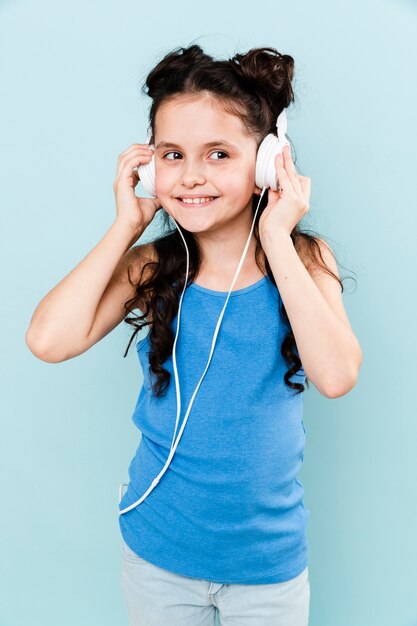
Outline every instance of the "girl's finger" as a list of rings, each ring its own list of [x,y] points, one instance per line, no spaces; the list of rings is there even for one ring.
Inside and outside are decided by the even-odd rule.
[[[128,155],[133,151],[139,149],[147,149],[151,146],[150,145],[149,143],[145,144],[140,144],[134,143],[136,144],[133,144],[119,155],[119,158],[124,157],[122,156]]]
[[[275,158],[275,162],[278,181],[281,191],[288,192],[294,192],[293,186],[286,170],[285,169],[282,154],[277,154]]]
[[[291,154],[290,145],[285,145],[283,150],[284,166],[293,185],[294,189],[297,193],[301,193],[301,187],[299,179]]]
[[[306,177],[302,176],[304,177],[300,177],[300,181],[302,189],[303,195],[308,205],[309,205],[310,196],[311,190],[311,179],[310,177]]]
[[[136,146],[126,151],[119,156],[117,165],[116,176],[117,177],[119,176],[126,164],[131,162],[132,158],[138,159],[139,155],[148,157],[152,157],[153,153],[148,148],[142,147],[138,147]]]
[[[153,152],[149,147],[141,146],[132,146],[132,147],[120,154],[118,158],[118,164],[122,163],[133,156],[133,155],[140,154],[152,154]]]
[[[138,173],[133,168],[137,167],[142,164],[149,163],[152,155],[152,153],[141,151],[137,154],[134,154],[131,158],[124,160],[120,162],[117,169],[116,180],[123,177],[128,178],[133,175],[134,176],[138,176]]]

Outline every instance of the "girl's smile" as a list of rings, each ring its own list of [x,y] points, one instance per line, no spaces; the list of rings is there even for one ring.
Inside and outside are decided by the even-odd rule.
[[[194,198],[188,197],[177,198],[177,200],[182,207],[186,208],[190,208],[194,210],[197,208],[202,209],[211,206],[218,198],[218,196],[214,197],[206,196],[200,197],[202,196],[198,196]]]

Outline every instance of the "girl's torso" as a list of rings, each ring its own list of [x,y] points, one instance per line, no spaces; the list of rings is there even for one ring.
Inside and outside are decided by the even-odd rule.
[[[159,566],[184,575],[220,582],[243,583],[283,582],[300,573],[307,565],[306,525],[310,514],[303,505],[303,488],[297,478],[303,459],[305,432],[302,420],[303,394],[296,396],[283,380],[287,367],[280,352],[282,341],[288,331],[279,314],[280,300],[279,292],[267,275],[231,292],[218,335],[211,362],[195,398],[188,420],[171,463],[156,487],[141,504],[119,517],[121,531],[126,542],[137,554]],[[149,342],[147,335],[137,343],[137,352],[145,377],[132,418],[143,436],[129,467],[130,484],[118,508],[123,509],[139,499],[165,464],[170,448],[176,420],[176,398],[172,354],[162,365],[172,374],[167,394],[156,399],[151,392],[152,373],[148,361]],[[190,400],[206,366],[217,321],[224,304],[230,284],[225,291],[214,290],[195,282],[186,289],[182,305],[176,356],[181,396],[181,417],[177,430],[178,434]],[[291,379],[295,382],[305,382],[303,370]],[[174,317],[172,329],[175,335],[178,318]]]

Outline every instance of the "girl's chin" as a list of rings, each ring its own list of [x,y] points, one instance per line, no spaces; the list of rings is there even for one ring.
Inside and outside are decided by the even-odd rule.
[[[182,211],[172,212],[171,215],[175,222],[185,230],[191,233],[197,234],[206,232],[219,225],[219,216],[202,210],[197,209],[194,213],[191,211]]]

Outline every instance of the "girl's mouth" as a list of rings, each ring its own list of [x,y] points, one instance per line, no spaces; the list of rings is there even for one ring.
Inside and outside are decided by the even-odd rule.
[[[218,197],[212,197],[208,198],[202,198],[197,201],[199,202],[195,202],[194,200],[183,201],[181,198],[177,198],[177,200],[182,207],[194,209],[197,208],[203,208],[213,204],[216,199],[218,199]]]

